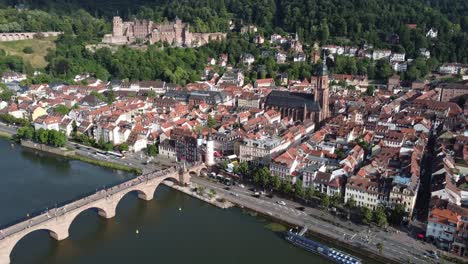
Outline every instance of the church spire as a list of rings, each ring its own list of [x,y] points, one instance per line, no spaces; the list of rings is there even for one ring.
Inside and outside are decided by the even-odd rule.
[[[318,74],[319,76],[323,76],[328,75],[328,69],[326,63],[326,54],[324,49],[323,53],[322,66],[319,70]]]

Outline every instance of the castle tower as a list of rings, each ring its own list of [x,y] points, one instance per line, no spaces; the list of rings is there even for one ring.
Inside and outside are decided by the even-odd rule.
[[[214,142],[210,132],[207,138],[206,143],[205,161],[205,165],[208,166],[212,166],[215,164],[214,157]]]
[[[113,35],[114,37],[118,37],[123,36],[123,22],[121,18],[122,17],[116,16],[113,19]]]
[[[183,43],[182,39],[184,38],[182,36],[183,30],[182,26],[183,28],[182,20],[177,17],[176,17],[174,25],[174,34],[175,34],[174,38],[175,42],[174,44],[178,45],[182,45]]]
[[[328,71],[326,63],[326,57],[324,52],[324,54],[322,66],[319,70],[318,73],[317,83],[315,89],[315,93],[314,98],[316,102],[320,104],[321,110],[321,114],[320,114],[318,122],[320,122],[330,117],[329,106],[329,86]]]

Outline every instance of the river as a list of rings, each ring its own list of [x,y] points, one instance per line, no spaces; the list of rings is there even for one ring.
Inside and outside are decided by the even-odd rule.
[[[90,210],[84,212],[77,217],[70,227],[70,235],[68,239],[58,242],[53,239],[44,231],[37,231],[28,235],[17,244],[11,256],[12,263],[193,263],[207,264],[230,263],[330,263],[329,261],[291,245],[284,241],[277,232],[271,230],[272,224],[263,218],[252,216],[238,208],[222,210],[164,186],[160,186],[156,191],[154,200],[147,202],[140,200],[135,195],[130,194],[123,198],[117,209],[117,215],[113,219],[107,220],[98,216],[97,212]],[[4,225],[16,219],[43,208],[52,207],[57,203],[71,199],[101,187],[119,182],[133,176],[80,162],[23,149],[17,145],[12,148],[10,142],[0,139],[0,166],[1,174],[0,195],[0,225]]]

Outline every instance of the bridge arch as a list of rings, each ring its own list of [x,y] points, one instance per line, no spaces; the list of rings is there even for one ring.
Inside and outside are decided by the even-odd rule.
[[[87,211],[96,211],[98,215],[102,217],[107,219],[111,218],[115,216],[115,207],[111,205],[109,207],[108,203],[103,205],[93,205],[82,209],[77,211],[72,214],[69,220],[68,227],[67,229],[70,230],[71,227],[75,220],[83,213]]]
[[[19,236],[12,240],[3,242],[1,242],[5,244],[0,247],[0,263],[7,263],[9,262],[14,251],[18,244],[31,234],[39,232],[44,231],[48,233],[50,237],[58,241],[62,240],[68,237],[68,230],[64,229],[59,226],[49,226],[51,227],[46,227],[32,228],[26,232],[21,233]],[[2,262],[6,260],[8,262]]]

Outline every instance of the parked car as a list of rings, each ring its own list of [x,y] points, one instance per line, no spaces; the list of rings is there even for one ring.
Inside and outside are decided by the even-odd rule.
[[[301,206],[295,208],[300,211],[305,211],[305,207]]]
[[[283,201],[277,201],[276,203],[283,206],[286,206],[286,203]]]

